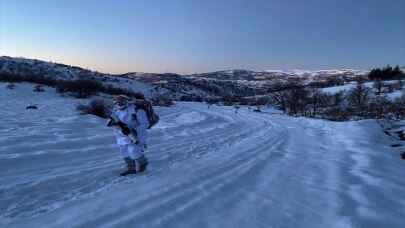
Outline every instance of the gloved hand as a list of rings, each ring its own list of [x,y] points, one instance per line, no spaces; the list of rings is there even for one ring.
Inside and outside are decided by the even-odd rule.
[[[108,124],[111,126],[115,126],[114,125],[119,127],[122,133],[122,134],[126,135],[126,136],[130,134],[131,132],[130,128],[125,124],[119,121],[120,122],[117,122],[111,121],[112,124]]]
[[[130,134],[130,136],[129,136],[132,142],[137,145],[140,143],[138,139],[134,134]]]

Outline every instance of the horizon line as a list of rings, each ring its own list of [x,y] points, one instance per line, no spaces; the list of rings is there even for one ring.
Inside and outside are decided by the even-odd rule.
[[[348,67],[334,68],[323,68],[315,69],[291,68],[280,68],[261,70],[255,70],[244,68],[230,68],[226,69],[209,71],[199,72],[188,73],[168,72],[153,72],[133,71],[129,71],[122,73],[117,73],[105,72],[93,69],[87,66],[73,65],[68,63],[60,62],[52,60],[36,58],[27,57],[23,56],[15,56],[1,55],[0,58],[5,58],[3,57],[17,59],[31,60],[35,60],[48,63],[66,65],[72,67],[77,67],[86,70],[103,74],[112,75],[117,75],[134,74],[138,73],[143,74],[175,74],[185,76],[190,75],[203,74],[219,72],[230,71],[235,71],[240,70],[258,72],[288,72],[290,73],[296,71],[310,72],[321,71],[343,70],[364,71],[370,71],[374,68],[381,68],[379,67],[373,67],[369,69],[364,69]],[[396,65],[386,64],[382,64],[382,66],[398,66]],[[401,69],[405,68],[405,64],[403,65],[398,65]]]

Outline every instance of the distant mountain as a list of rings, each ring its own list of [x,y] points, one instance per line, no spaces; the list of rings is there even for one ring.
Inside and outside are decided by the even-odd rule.
[[[342,75],[351,76],[364,75],[368,73],[368,71],[361,70],[347,69],[339,69],[319,70],[313,71],[305,70],[301,70],[295,69],[293,70],[266,70],[266,72],[284,75],[297,76],[305,77],[306,76],[310,77],[329,76]]]
[[[298,78],[303,79],[307,81],[320,80],[330,77],[339,77],[346,78],[362,76],[367,74],[367,71],[356,70],[350,69],[337,69],[333,70],[319,70],[315,71],[299,70],[271,70],[261,71],[239,70],[220,71],[216,72],[190,75],[190,76],[199,77],[213,78],[219,80],[242,80],[253,81],[272,80],[277,79]]]
[[[341,84],[366,76],[367,71],[348,69],[320,70],[316,71],[296,70],[277,70],[255,71],[239,69],[187,75],[183,75],[172,73],[145,73],[135,72],[117,75],[100,73],[78,67],[32,59],[18,58],[3,56],[0,59],[0,73],[40,75],[66,80],[72,80],[82,78],[97,80],[104,83],[111,84],[136,91],[145,93],[147,96],[158,95],[164,95],[179,100],[201,100],[209,98],[216,98],[230,96],[248,96],[263,95],[270,92],[279,90],[284,88],[291,83],[297,83],[319,87],[324,87],[332,85]]]

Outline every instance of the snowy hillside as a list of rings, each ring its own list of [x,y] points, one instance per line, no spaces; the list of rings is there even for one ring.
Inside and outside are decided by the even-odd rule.
[[[343,75],[351,76],[362,75],[366,75],[369,71],[350,69],[339,69],[321,70],[317,70],[313,71],[305,70],[294,69],[292,70],[266,70],[266,72],[280,75],[284,75],[299,76],[303,77],[307,76],[312,77],[328,76]]]
[[[186,75],[182,75],[171,73],[142,73],[138,72],[115,75],[104,74],[76,67],[37,60],[21,58],[13,58],[4,56],[0,58],[0,73],[11,73],[18,74],[39,75],[68,80],[77,79],[81,78],[98,80],[104,83],[144,93],[148,97],[155,95],[163,95],[178,100],[204,100],[212,98],[220,98],[237,95],[243,97],[247,97],[266,94],[270,91],[276,91],[292,82],[296,82],[305,85],[313,85],[317,87],[326,87],[331,85],[340,84],[353,81],[366,76],[367,71],[348,69],[324,70],[315,71],[295,70],[272,70],[262,71],[240,70],[232,70]]]
[[[323,92],[331,94],[335,94],[339,92],[346,92],[356,87],[356,83],[355,82],[351,82],[344,85],[338,86],[327,87],[322,89]],[[393,100],[400,97],[404,94],[404,87],[403,85],[400,89],[390,92],[388,91],[384,93],[386,96],[392,100]],[[386,81],[384,82],[384,86],[394,85],[395,84],[399,82],[397,81],[394,80],[390,81]],[[372,87],[373,89],[373,82],[367,82],[363,84],[365,85],[364,86],[371,89]]]
[[[331,70],[309,71],[296,70],[286,71],[263,71],[235,70],[221,71],[188,75],[166,74],[129,73],[124,76],[131,78],[169,90],[174,99],[181,100],[194,97],[202,99],[232,96],[248,97],[267,94],[272,91],[277,91],[289,86],[292,83],[297,83],[319,87],[327,87],[331,85],[348,83],[361,78],[366,78],[367,71],[354,70],[350,69],[344,69],[340,70]]]
[[[284,116],[270,109],[261,114],[242,107],[236,115],[234,108],[213,106],[209,108],[201,103],[180,103],[170,108],[156,108],[162,120],[150,133],[149,147],[147,154],[150,160],[149,170],[145,174],[124,178],[118,176],[124,165],[115,146],[112,130],[105,126],[105,121],[96,117],[78,115],[74,108],[77,100],[57,96],[51,87],[44,93],[32,93],[32,85],[19,83],[14,90],[5,89],[4,84],[0,83],[0,227],[219,227],[399,227],[403,227],[405,215],[404,163],[390,147],[391,139],[383,133],[376,121],[334,122]],[[40,110],[25,110],[26,105],[36,104]]]
[[[5,56],[0,56],[0,73],[10,74],[29,75],[33,77],[38,76],[42,76],[62,80],[89,79],[99,81],[106,85],[112,85],[116,87],[128,89],[137,92],[141,92],[150,97],[153,88],[151,85],[134,80],[130,80],[119,75],[110,75],[88,70],[78,67],[32,59],[20,58],[13,58]]]

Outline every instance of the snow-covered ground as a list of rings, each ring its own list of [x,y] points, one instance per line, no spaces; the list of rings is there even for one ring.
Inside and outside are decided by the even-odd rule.
[[[0,227],[266,227],[403,227],[405,215],[405,164],[390,147],[391,139],[383,133],[375,120],[339,123],[273,114],[271,110],[259,114],[243,107],[237,115],[232,107],[207,106],[199,103],[179,103],[174,107],[157,109],[162,121],[150,132],[148,156],[150,160],[149,170],[145,174],[123,178],[117,176],[124,165],[114,144],[113,131],[105,126],[105,121],[96,117],[78,115],[74,107],[78,100],[59,97],[51,88],[44,93],[33,93],[31,84],[18,84],[16,90],[7,90],[0,84]],[[28,104],[37,104],[40,110],[25,110]]]
[[[355,82],[351,82],[344,85],[328,87],[322,88],[323,93],[324,92],[331,93],[337,93],[343,91],[347,91],[351,89],[355,88],[357,83]],[[397,83],[397,81],[393,80],[389,81],[384,81],[385,86],[386,85],[389,85]],[[364,86],[369,88],[373,88],[373,82],[368,82],[364,83]]]
[[[344,85],[339,86],[335,86],[323,88],[321,90],[326,93],[333,94],[335,94],[339,92],[347,92],[352,89],[356,87],[356,82],[352,82]],[[403,90],[397,90],[393,92],[389,93],[385,93],[386,96],[387,94],[387,98],[391,100],[394,100],[401,97],[404,94],[405,90],[403,86],[402,89]],[[364,83],[364,85],[369,88],[373,88],[373,82],[368,82]],[[397,83],[397,81],[393,80],[391,81],[385,81],[383,82],[387,85]]]

